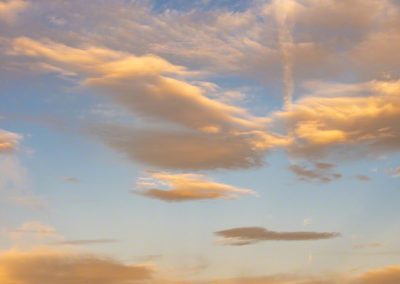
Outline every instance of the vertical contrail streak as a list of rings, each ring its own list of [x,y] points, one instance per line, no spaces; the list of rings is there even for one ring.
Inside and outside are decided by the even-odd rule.
[[[292,99],[294,90],[293,73],[293,52],[294,46],[293,39],[291,31],[291,25],[288,19],[292,10],[294,6],[294,2],[291,0],[274,0],[275,16],[278,28],[278,38],[282,61],[283,67],[284,100],[284,105],[285,109],[290,109],[292,103]]]

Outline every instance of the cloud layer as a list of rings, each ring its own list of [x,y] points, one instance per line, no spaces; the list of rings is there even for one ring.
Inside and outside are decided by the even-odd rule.
[[[150,279],[153,271],[152,268],[142,265],[126,265],[108,258],[104,258],[93,255],[78,254],[56,251],[51,251],[39,250],[41,251],[23,252],[13,251],[0,253],[0,279],[2,283],[7,284],[19,283],[22,284],[35,284],[39,283],[48,284],[52,284],[56,283],[63,284],[79,284],[88,283],[111,284],[135,283],[142,280]]]
[[[0,2],[0,21],[4,21],[8,23],[11,23],[15,21],[18,14],[24,10],[28,7],[28,2],[23,0],[7,0],[4,2]]]

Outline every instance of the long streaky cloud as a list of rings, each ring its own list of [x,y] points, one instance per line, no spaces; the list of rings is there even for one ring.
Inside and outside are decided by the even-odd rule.
[[[91,245],[104,244],[115,243],[118,241],[114,239],[90,239],[85,240],[76,240],[62,241],[49,243],[52,245]]]
[[[223,238],[220,243],[224,244],[229,245],[239,246],[252,244],[263,241],[307,241],[329,239],[335,238],[340,236],[340,234],[336,232],[322,232],[300,231],[286,232],[272,231],[265,228],[259,227],[241,227],[214,232],[218,236]]]

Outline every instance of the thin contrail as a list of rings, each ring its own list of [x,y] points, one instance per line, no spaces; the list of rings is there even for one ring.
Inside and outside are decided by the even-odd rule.
[[[284,105],[285,109],[290,109],[292,102],[293,94],[294,90],[293,75],[293,52],[294,46],[293,39],[291,31],[291,25],[288,18],[292,9],[294,4],[293,0],[274,0],[275,16],[278,27],[278,39],[281,53],[283,68],[284,97]]]

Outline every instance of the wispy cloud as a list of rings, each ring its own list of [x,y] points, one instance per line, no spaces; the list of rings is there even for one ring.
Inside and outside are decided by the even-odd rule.
[[[362,181],[366,182],[371,180],[371,178],[369,176],[360,174],[358,175],[357,175],[354,177],[360,181]]]
[[[382,243],[374,242],[370,243],[361,243],[353,245],[353,248],[356,249],[364,249],[373,248],[382,247],[383,245]]]
[[[64,182],[69,183],[79,183],[80,181],[80,179],[76,177],[70,176],[65,176],[61,178]]]
[[[11,23],[15,21],[19,13],[20,13],[28,7],[28,1],[22,0],[7,0],[3,2],[0,2],[0,21],[4,21],[8,23]]]
[[[342,178],[342,174],[331,171],[337,166],[335,164],[327,163],[316,162],[310,167],[304,166],[306,165],[293,164],[289,166],[289,170],[296,174],[300,180],[309,181],[316,181],[325,183]]]
[[[22,136],[16,133],[15,133],[0,129],[0,154],[6,152],[12,151],[16,149],[18,147],[19,143],[22,138]]]
[[[79,240],[69,240],[54,242],[48,244],[53,245],[63,245],[61,246],[68,245],[76,246],[95,245],[108,244],[117,242],[117,240],[113,239],[83,239]]]
[[[290,109],[292,101],[294,90],[293,65],[293,52],[295,47],[291,30],[291,17],[294,11],[297,7],[297,2],[292,0],[275,0],[273,3],[275,10],[275,16],[277,21],[278,29],[278,40],[282,57],[283,69],[284,93],[284,105],[286,109]]]

